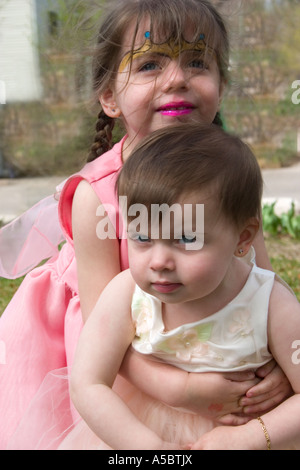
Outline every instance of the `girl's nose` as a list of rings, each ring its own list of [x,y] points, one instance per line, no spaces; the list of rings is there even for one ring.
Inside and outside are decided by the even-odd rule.
[[[162,243],[156,243],[151,251],[150,268],[154,271],[161,271],[168,270],[170,271],[175,269],[175,262],[171,247],[166,246],[166,244]]]
[[[168,92],[179,89],[187,88],[188,81],[185,75],[184,71],[178,62],[179,61],[172,60],[169,64],[165,71],[163,75],[163,86],[162,88],[165,93]]]

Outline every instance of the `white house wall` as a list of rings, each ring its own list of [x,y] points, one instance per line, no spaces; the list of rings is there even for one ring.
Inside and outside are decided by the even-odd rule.
[[[0,0],[0,104],[4,102],[8,103],[17,102],[35,101],[40,99],[42,94],[37,47],[37,24],[36,17],[35,0]]]

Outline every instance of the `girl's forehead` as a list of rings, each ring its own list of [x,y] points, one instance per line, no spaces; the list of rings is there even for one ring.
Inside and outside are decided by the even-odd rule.
[[[155,33],[151,27],[150,22],[145,20],[137,31],[133,30],[133,26],[131,26],[132,31],[129,30],[126,36],[132,35],[125,42],[131,41],[131,46],[123,45],[123,57],[119,66],[119,71],[122,72],[130,61],[135,59],[146,53],[156,54],[168,57],[172,59],[177,59],[182,52],[187,51],[199,52],[207,54],[212,57],[214,54],[214,50],[206,44],[204,33],[200,34],[197,38],[190,41],[183,35],[179,35],[178,32],[174,34],[170,32],[168,37],[167,32],[159,35]],[[191,28],[187,28],[187,36],[192,39]]]
[[[189,42],[193,42],[195,37],[195,29],[189,23],[185,26],[183,31],[179,32],[177,29],[171,30],[163,30],[151,22],[150,18],[146,18],[139,22],[138,26],[135,21],[128,25],[128,28],[124,35],[122,47],[125,52],[132,49],[135,50],[142,46],[145,42],[145,39],[150,39],[152,42],[157,44],[169,42],[171,38],[179,37]]]

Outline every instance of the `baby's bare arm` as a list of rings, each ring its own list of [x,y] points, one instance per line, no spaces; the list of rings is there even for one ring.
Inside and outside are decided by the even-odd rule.
[[[249,420],[240,415],[242,411],[241,399],[249,389],[260,381],[253,372],[249,371],[229,373],[189,373],[180,369],[152,359],[148,356],[144,356],[135,352],[131,347],[125,357],[120,371],[123,376],[138,388],[152,397],[169,405],[186,409],[218,421],[226,416],[227,420],[226,424],[241,424]]]

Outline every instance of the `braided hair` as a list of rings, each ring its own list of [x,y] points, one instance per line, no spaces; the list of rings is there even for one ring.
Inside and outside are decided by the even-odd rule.
[[[96,134],[87,159],[88,162],[92,161],[98,157],[112,148],[112,132],[115,124],[115,120],[105,114],[103,110],[101,110],[98,115],[98,119],[96,125]]]

